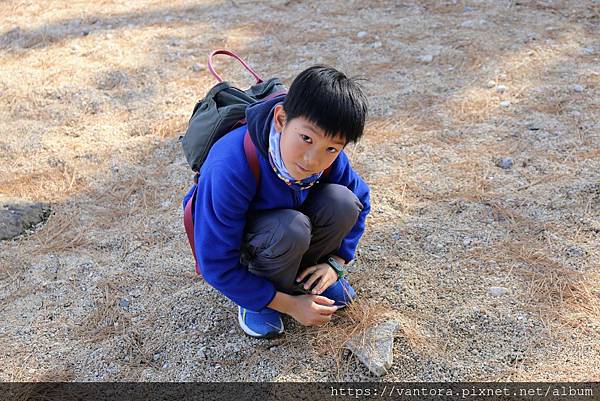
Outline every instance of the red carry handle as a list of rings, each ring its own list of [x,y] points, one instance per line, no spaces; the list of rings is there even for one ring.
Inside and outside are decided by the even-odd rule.
[[[256,83],[260,83],[264,81],[242,58],[233,52],[228,50],[222,49],[217,49],[210,54],[208,60],[208,69],[216,79],[219,82],[223,82],[223,80],[219,74],[215,70],[213,66],[213,56],[220,54],[227,55],[234,58],[240,62],[244,66],[246,70],[250,72],[256,80]]]

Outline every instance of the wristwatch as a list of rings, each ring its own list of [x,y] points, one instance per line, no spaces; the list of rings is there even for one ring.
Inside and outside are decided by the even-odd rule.
[[[344,268],[335,258],[331,257],[329,257],[326,263],[330,265],[337,274],[338,275],[338,279],[344,277],[345,273],[346,273]]]

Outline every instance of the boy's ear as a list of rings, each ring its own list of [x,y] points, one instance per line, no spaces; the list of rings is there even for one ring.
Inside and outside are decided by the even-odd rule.
[[[274,118],[275,128],[278,132],[282,132],[282,131],[285,126],[286,122],[286,115],[282,104],[275,106],[274,113]]]

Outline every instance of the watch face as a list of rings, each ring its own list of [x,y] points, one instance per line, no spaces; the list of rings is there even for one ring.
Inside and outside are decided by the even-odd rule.
[[[331,256],[328,260],[329,264],[339,273],[340,271],[344,271],[343,270],[342,266],[333,258]]]

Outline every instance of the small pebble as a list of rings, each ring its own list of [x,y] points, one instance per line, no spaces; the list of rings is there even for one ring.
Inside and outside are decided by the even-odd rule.
[[[488,293],[490,296],[497,297],[502,296],[508,294],[509,290],[507,288],[501,287],[490,287],[488,291]]]
[[[504,108],[508,108],[510,106],[510,102],[508,101],[502,101],[501,103],[500,101],[500,106]]]
[[[120,299],[119,306],[123,308],[127,308],[128,307],[130,302],[129,301],[127,298]]]
[[[569,246],[566,250],[566,255],[569,257],[580,257],[585,256],[585,251],[581,248],[575,245],[571,245],[573,246]]]
[[[492,80],[491,80],[487,82],[486,87],[489,89],[494,88],[496,86],[496,82]]]
[[[590,47],[584,47],[586,48],[582,48],[581,51],[582,54],[590,55],[594,53],[594,49]]]
[[[503,85],[497,85],[496,88],[496,92],[499,93],[504,93],[507,89],[507,87]]]
[[[472,20],[467,20],[461,23],[461,27],[465,28],[469,28],[474,26],[475,22]]]
[[[433,55],[429,54],[425,55],[423,55],[419,57],[419,61],[423,62],[424,63],[429,63],[433,61]]]
[[[376,42],[375,42],[370,45],[370,47],[375,49],[378,48],[382,47],[382,42],[378,42],[380,41]]]
[[[514,162],[512,158],[510,157],[502,157],[497,160],[496,165],[501,168],[506,170],[512,168],[512,167],[514,164]]]
[[[204,65],[199,63],[195,63],[194,65],[193,63],[192,70],[195,72],[200,72],[206,69],[206,65],[205,67]]]
[[[576,84],[574,85],[572,85],[572,90],[575,92],[580,93],[584,91],[584,87],[582,85]]]
[[[359,38],[363,38],[367,36],[368,34],[367,32],[363,31],[359,32],[357,34],[358,39]]]

